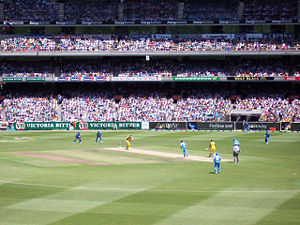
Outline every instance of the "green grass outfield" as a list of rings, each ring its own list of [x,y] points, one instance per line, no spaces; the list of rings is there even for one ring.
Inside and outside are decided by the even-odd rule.
[[[22,132],[0,132],[0,225],[36,225],[40,224],[71,225],[208,225],[293,225],[300,224],[300,133],[271,133],[270,143],[265,145],[263,132],[251,133],[231,132],[137,131],[103,131],[103,144],[94,142],[96,131],[82,131],[82,144],[72,144],[76,131],[62,131],[44,132],[24,131]],[[241,142],[240,165],[229,162],[221,163],[221,174],[213,174],[213,164],[209,162],[195,162],[184,160],[106,150],[106,148],[119,148],[120,143],[124,147],[124,140],[130,133],[135,137],[133,148],[182,154],[179,148],[180,139],[186,141],[190,155],[207,156],[208,152],[204,151],[212,137],[216,141],[217,150],[223,159],[232,159],[232,137],[236,138]],[[71,159],[79,161],[69,162],[61,159]],[[46,156],[51,158],[35,157]]]

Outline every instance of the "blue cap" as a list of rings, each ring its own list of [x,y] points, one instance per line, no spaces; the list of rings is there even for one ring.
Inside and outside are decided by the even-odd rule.
[[[233,138],[233,141],[237,139]]]
[[[218,152],[217,152],[214,154],[218,155]]]

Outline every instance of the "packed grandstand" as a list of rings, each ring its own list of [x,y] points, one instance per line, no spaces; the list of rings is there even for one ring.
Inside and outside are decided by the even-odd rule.
[[[187,0],[124,0],[100,1],[82,0],[78,1],[70,0],[1,0],[0,5],[0,21],[2,28],[0,32],[0,120],[11,123],[22,122],[72,122],[76,121],[95,122],[156,122],[161,121],[176,122],[239,121],[244,120],[260,122],[300,122],[299,82],[300,78],[300,0],[269,0],[265,1],[235,0],[222,1],[216,0],[205,1]]]

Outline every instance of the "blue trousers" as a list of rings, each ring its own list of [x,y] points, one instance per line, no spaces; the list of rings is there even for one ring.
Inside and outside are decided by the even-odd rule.
[[[265,139],[265,143],[268,143],[269,137],[266,137]]]
[[[79,140],[79,143],[81,143],[81,138],[77,137],[75,137],[74,143],[77,141],[75,140]]]
[[[99,137],[100,140],[102,144],[102,141],[103,143],[102,138],[101,136],[97,136],[96,139],[96,143]]]
[[[189,155],[188,154],[188,153],[186,149],[183,150],[184,157]]]
[[[214,166],[214,173],[217,173],[217,169],[219,174],[221,170],[220,167],[220,163],[215,163]]]

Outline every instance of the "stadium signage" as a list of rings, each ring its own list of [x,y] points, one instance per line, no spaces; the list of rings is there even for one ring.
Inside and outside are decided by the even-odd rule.
[[[264,122],[249,122],[249,129],[252,130],[266,130],[271,128],[275,128],[276,130],[280,130],[280,123]],[[243,123],[241,122],[236,122],[236,129],[243,129]]]
[[[210,21],[193,21],[193,24],[213,24],[213,21],[209,20]]]
[[[135,21],[115,21],[114,23],[118,25],[124,25],[131,24],[135,24]]]
[[[75,82],[88,81],[86,82],[91,81],[107,81],[110,79],[107,77],[57,77],[56,76],[55,81],[60,82]]]
[[[56,129],[65,130],[69,129],[70,125],[70,123],[68,122],[26,122],[24,123],[15,123],[15,129],[18,130],[51,130]]]
[[[234,130],[234,122],[198,122],[197,124],[198,130]]]
[[[220,80],[220,77],[173,77],[173,81],[211,81]]]
[[[15,129],[18,130],[24,130],[25,128],[25,124],[23,123],[15,123]]]
[[[171,130],[182,129],[186,129],[186,123],[184,122],[150,122],[149,124],[149,128],[152,129],[156,129],[161,130],[159,129],[166,130]]]
[[[96,22],[92,22],[82,21],[81,23],[84,25],[100,25],[104,23],[100,21]]]
[[[244,81],[259,80],[274,80],[274,77],[227,77],[227,80],[235,80],[240,81],[238,80]]]
[[[141,21],[141,24],[148,24],[146,25],[153,24],[160,24],[163,22],[159,21]]]
[[[257,24],[261,23],[262,24],[267,22],[263,20],[246,20],[246,22],[245,20],[246,24]]]
[[[29,82],[44,82],[45,81],[45,77],[26,77],[26,81]]]
[[[23,81],[23,78],[21,77],[4,77],[2,78],[3,82],[19,82]]]
[[[141,122],[88,122],[88,129],[141,129]],[[79,128],[81,127],[76,127]]]
[[[292,123],[291,127],[292,131],[300,131],[300,123]]]
[[[291,81],[300,80],[300,77],[284,77],[284,80]]]
[[[228,20],[224,21],[226,20],[222,20],[218,22],[221,24],[239,24],[239,21],[234,21]]]
[[[160,81],[162,80],[161,76],[157,76],[159,77],[113,77],[112,76],[111,81]]]
[[[167,24],[187,24],[187,21],[167,21]]]

